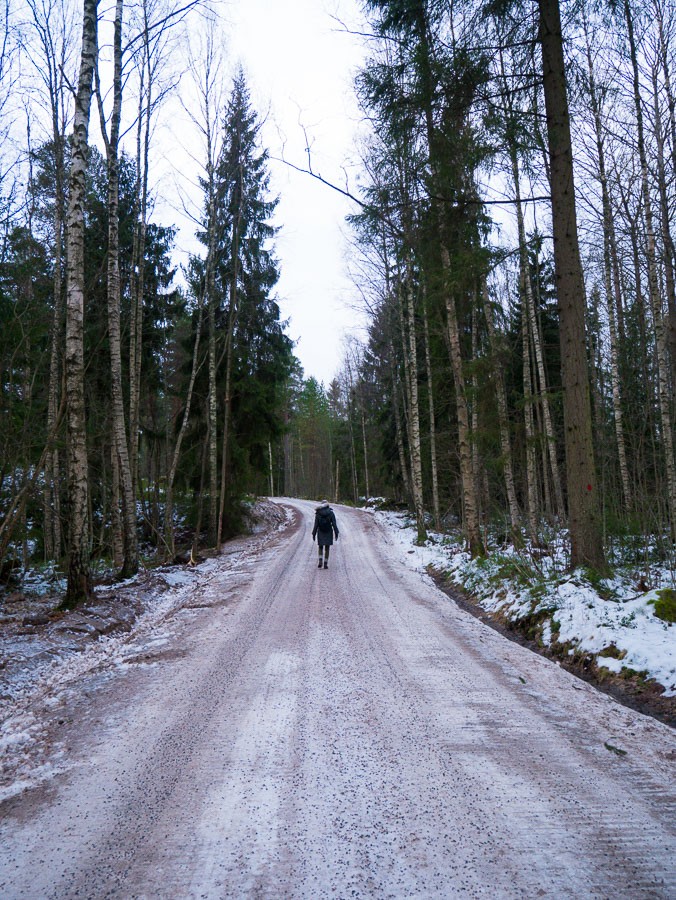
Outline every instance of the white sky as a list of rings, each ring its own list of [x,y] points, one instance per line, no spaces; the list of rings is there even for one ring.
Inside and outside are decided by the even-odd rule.
[[[272,157],[282,158],[302,167],[307,164],[304,129],[312,146],[312,165],[326,180],[356,189],[356,137],[360,127],[360,116],[353,90],[354,75],[364,57],[360,39],[344,32],[335,15],[352,26],[359,21],[358,0],[229,0],[223,10],[228,78],[241,62],[244,69],[255,109],[265,121],[263,140]],[[283,319],[289,319],[288,334],[297,343],[295,351],[304,369],[305,377],[313,376],[328,385],[342,363],[344,334],[358,330],[362,320],[351,304],[357,293],[347,277],[348,233],[345,216],[358,208],[337,192],[273,159],[270,164],[272,191],[280,196],[275,222],[282,229],[275,243],[281,271],[277,292]],[[177,180],[182,191],[181,178],[194,180],[196,171],[186,173],[178,144],[183,143],[183,126],[177,117],[169,128],[172,135],[171,167],[176,170],[167,180]],[[200,252],[193,239],[195,224],[180,220],[179,251]],[[159,222],[167,218],[159,212]]]

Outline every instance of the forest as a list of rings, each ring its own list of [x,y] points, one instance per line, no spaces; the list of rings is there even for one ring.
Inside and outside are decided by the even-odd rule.
[[[343,362],[329,386],[305,376],[279,310],[276,208],[268,154],[245,74],[221,58],[209,5],[168,0],[118,0],[106,9],[95,0],[5,0],[0,27],[0,572],[5,585],[36,568],[63,585],[65,606],[87,598],[99,571],[126,577],[156,562],[197,558],[240,530],[250,497],[284,495],[357,504],[376,498],[412,511],[421,543],[429,531],[456,536],[475,558],[506,542],[532,554],[554,534],[565,535],[568,565],[603,574],[634,554],[676,567],[676,465],[674,445],[676,362],[676,253],[674,247],[676,132],[676,8],[667,0],[363,0],[365,63],[354,82],[363,119],[349,256],[355,306],[368,316],[367,334],[346,339]],[[175,224],[156,217],[153,172],[159,163],[158,128],[170,97],[189,78],[201,206],[194,218],[197,250],[181,268],[175,261]],[[198,31],[204,37],[176,71],[177,48]],[[306,176],[315,178],[309,146]]]

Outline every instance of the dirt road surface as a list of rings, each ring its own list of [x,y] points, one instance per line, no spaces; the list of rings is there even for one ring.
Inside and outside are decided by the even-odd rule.
[[[129,647],[127,664],[90,673],[53,714],[51,752],[63,762],[58,775],[0,805],[0,898],[452,898],[676,898],[676,734],[666,726],[620,706],[551,663],[506,640],[463,611],[402,562],[400,553],[368,513],[336,507],[341,534],[327,570],[318,570],[311,535],[313,505],[284,500],[293,511],[291,524],[233,567],[226,566],[156,633]]]

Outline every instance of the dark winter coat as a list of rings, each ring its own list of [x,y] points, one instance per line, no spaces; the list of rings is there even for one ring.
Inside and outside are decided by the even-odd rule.
[[[329,506],[322,506],[317,509],[315,515],[315,520],[312,534],[313,540],[317,537],[317,541],[320,546],[332,545],[334,533],[337,540],[339,533],[334,512]]]

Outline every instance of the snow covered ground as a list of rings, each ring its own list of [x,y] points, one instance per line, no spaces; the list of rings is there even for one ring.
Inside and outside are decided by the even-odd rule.
[[[449,575],[455,583],[473,595],[484,610],[515,622],[526,618],[537,623],[538,638],[544,645],[565,644],[568,655],[579,653],[591,654],[598,665],[616,673],[632,670],[654,680],[664,687],[664,696],[676,696],[676,626],[655,616],[655,604],[663,590],[675,589],[673,575],[668,569],[652,567],[651,577],[654,587],[646,590],[641,578],[629,571],[592,583],[583,571],[566,572],[562,551],[555,546],[547,555],[518,553],[510,546],[492,553],[485,559],[472,560],[462,546],[445,535],[431,532],[425,546],[417,546],[415,525],[410,516],[391,512],[375,512],[378,521],[385,525],[399,544],[409,565],[423,572],[430,566]]]

